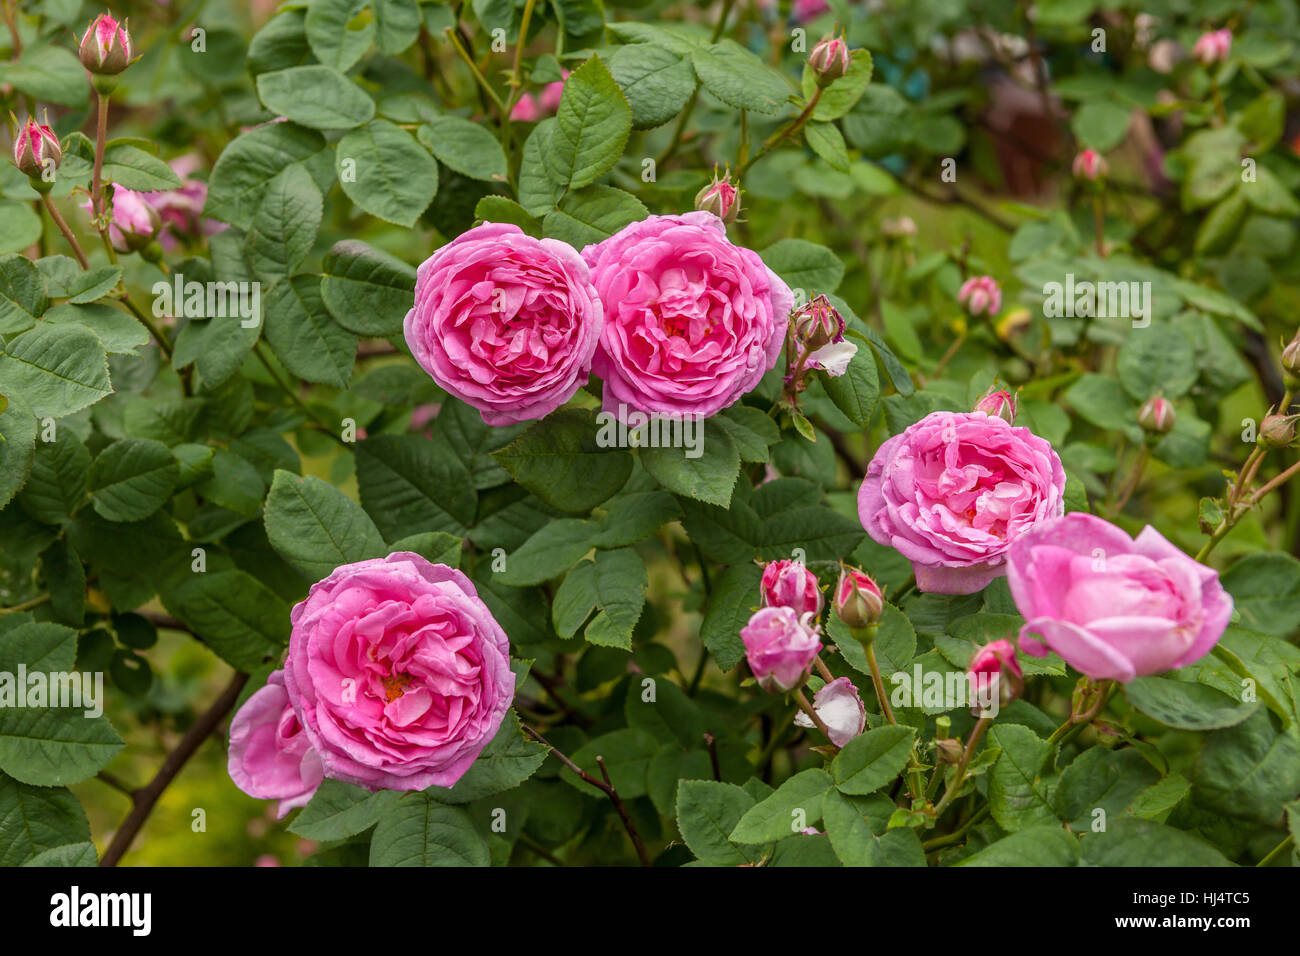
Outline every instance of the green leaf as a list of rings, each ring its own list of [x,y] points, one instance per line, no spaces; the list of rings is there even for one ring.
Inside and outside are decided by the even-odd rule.
[[[754,54],[733,40],[725,39],[691,51],[692,63],[701,82],[708,91],[730,106],[765,114],[777,114],[787,104],[792,91],[780,73],[767,65]]]
[[[1290,638],[1300,627],[1300,561],[1284,552],[1249,554],[1239,560],[1221,576],[1221,583],[1232,595],[1235,609],[1240,615],[1243,627],[1285,639]]]
[[[370,843],[370,866],[488,866],[490,859],[487,842],[468,813],[460,808],[440,803],[426,792],[406,793],[380,816]]]
[[[155,155],[129,143],[111,142],[105,146],[102,174],[105,181],[115,183],[127,189],[142,191],[179,189],[182,182],[168,164]]]
[[[433,118],[417,130],[417,138],[444,165],[472,179],[488,181],[505,182],[507,178],[507,160],[499,141],[486,127],[463,118],[449,115]]]
[[[85,304],[80,305],[68,303],[49,308],[40,319],[42,323],[52,325],[75,323],[91,330],[100,341],[106,352],[110,354],[137,356],[139,347],[149,344],[150,336],[148,330],[129,313],[120,308],[103,303]]]
[[[19,91],[40,101],[78,108],[84,107],[90,98],[90,90],[87,73],[75,54],[61,46],[42,45],[26,48],[16,62],[0,64],[0,81],[11,85]]]
[[[262,73],[255,79],[258,96],[267,109],[303,126],[324,130],[351,129],[371,121],[376,108],[371,97],[337,70],[325,65],[315,64]]]
[[[475,760],[463,777],[450,788],[430,787],[426,792],[435,799],[450,803],[465,803],[496,795],[519,786],[541,767],[549,753],[547,749],[522,733],[517,716],[511,711],[504,719],[498,732]]]
[[[1108,819],[1121,815],[1143,790],[1159,782],[1160,774],[1136,749],[1113,751],[1095,747],[1086,750],[1064,769],[1059,786],[1053,796],[1055,809],[1073,830],[1081,832],[1091,829],[1101,817],[1096,813],[1103,810]]]
[[[30,409],[18,395],[7,397],[7,405],[0,410],[0,509],[4,508],[25,483],[33,468],[37,422]]]
[[[237,569],[190,573],[162,590],[163,601],[171,613],[183,622],[221,657],[238,670],[253,671],[261,667],[266,659],[277,659],[287,644],[290,632],[288,604],[252,575]]]
[[[57,325],[37,326],[11,339],[0,357],[0,394],[21,396],[38,418],[61,418],[98,401],[111,393],[106,353],[98,338],[87,328],[75,324]]]
[[[751,562],[731,566],[714,580],[700,629],[700,638],[721,670],[728,671],[745,656],[745,648],[739,632],[748,622],[758,603],[762,569]]]
[[[1051,806],[1052,783],[1044,779],[1053,748],[1026,727],[1018,724],[1001,724],[994,726],[990,732],[987,746],[1000,748],[1001,752],[989,776],[988,798],[992,816],[1003,829],[1012,832],[1040,825],[1059,825],[1059,821]]]
[[[316,477],[302,477],[277,469],[266,501],[265,524],[270,543],[280,555],[312,581],[323,579],[338,566],[388,554],[382,535],[362,508],[328,483]]]
[[[86,716],[86,711],[95,709],[83,691],[82,707],[31,706],[29,682],[27,707],[0,707],[0,769],[22,783],[46,787],[76,783],[89,778],[105,767],[124,746],[123,741],[105,716]],[[59,688],[57,679],[48,689],[47,702]]]
[[[1260,710],[1247,720],[1235,726],[1210,732],[1196,764],[1193,780],[1194,800],[1204,808],[1229,817],[1272,823],[1280,819],[1283,804],[1300,792],[1300,733],[1293,724],[1290,730],[1279,733],[1268,711]]]
[[[265,337],[281,362],[291,373],[308,381],[346,388],[352,374],[359,338],[335,321],[324,302],[321,279],[314,275],[296,275],[274,285],[267,291]]]
[[[1176,327],[1166,324],[1153,324],[1146,328],[1132,330],[1117,357],[1116,371],[1121,385],[1135,401],[1142,402],[1159,389],[1170,401],[1184,396],[1196,381],[1199,371],[1192,342]]]
[[[371,18],[360,16],[368,5],[367,0],[314,0],[307,9],[304,25],[306,37],[316,58],[322,63],[339,71],[349,70],[368,49],[375,31],[375,23]]]
[[[837,119],[849,113],[866,90],[872,76],[873,66],[870,52],[865,49],[852,50],[850,67],[845,75],[837,79],[824,89],[812,115],[813,120],[823,122]],[[815,93],[817,84],[816,73],[805,63],[801,84],[804,100],[810,101]]]
[[[517,224],[525,233],[535,237],[542,237],[542,224],[521,205],[505,197],[496,195],[488,195],[479,200],[475,208],[475,217],[486,222]]]
[[[520,170],[517,194],[520,204],[530,215],[541,216],[554,207],[565,191],[565,187],[554,182],[548,169],[547,162],[556,128],[556,118],[550,117],[537,124],[525,142]]]
[[[834,787],[831,775],[821,769],[808,769],[791,776],[772,794],[747,811],[731,832],[729,838],[732,842],[744,844],[769,843],[797,833],[806,827],[813,826],[821,819],[824,798]]]
[[[311,177],[302,165],[295,164],[287,167],[274,177],[267,186],[245,241],[248,258],[259,279],[270,285],[288,277],[300,266],[310,253],[322,220],[323,200]]]
[[[450,567],[457,567],[460,561],[462,545],[462,539],[454,535],[440,532],[422,532],[405,537],[390,544],[390,553],[407,551],[417,553],[433,564],[444,564]]]
[[[664,124],[679,114],[696,88],[695,72],[689,59],[665,47],[649,43],[640,43],[618,47],[609,58],[608,66],[612,76],[625,95],[631,108],[633,125],[637,129],[650,129]]]
[[[1123,817],[1112,821],[1104,832],[1084,833],[1082,840],[1084,864],[1094,866],[1135,867],[1165,866],[1192,867],[1231,866],[1231,862],[1216,848],[1192,835],[1152,821]]]
[[[854,795],[870,794],[896,779],[907,764],[912,749],[914,729],[900,725],[889,725],[866,731],[849,741],[832,762],[831,769],[837,789],[842,793]]]
[[[34,518],[46,524],[59,524],[80,505],[83,497],[91,458],[84,444],[66,430],[56,441],[36,443],[31,469],[31,478],[19,494],[19,500],[24,510]],[[10,437],[4,419],[0,417],[0,432]],[[13,414],[14,404],[12,400],[8,414]]]
[[[75,844],[90,842],[91,837],[89,823],[77,798],[68,789],[29,786],[0,773],[0,866],[10,867],[32,861],[44,852]]]
[[[514,587],[540,584],[565,572],[597,545],[601,532],[597,522],[575,519],[556,519],[548,521],[509,556],[505,570],[498,575],[502,583]]]
[[[416,275],[414,268],[396,257],[358,240],[342,240],[334,245],[324,259],[321,292],[325,305],[342,327],[359,335],[381,337],[401,334],[405,316],[412,306]]]
[[[1239,188],[1248,203],[1255,208],[1273,215],[1289,217],[1300,215],[1300,203],[1277,176],[1264,166],[1257,166],[1255,182],[1243,182]]]
[[[324,138],[319,132],[291,123],[274,123],[256,128],[235,138],[222,152],[213,168],[209,179],[205,215],[247,229],[251,228],[269,183],[288,166],[305,162],[319,155],[326,147]]]
[[[415,532],[434,531],[463,536],[475,513],[476,495],[464,465],[453,457],[438,454],[433,444],[421,436],[380,434],[358,443],[356,453],[358,485],[362,504],[384,536],[391,539]]]
[[[1143,677],[1124,685],[1124,694],[1131,704],[1144,714],[1168,726],[1186,730],[1209,730],[1233,726],[1249,718],[1258,708],[1258,702],[1246,703],[1202,684],[1162,677]]]
[[[974,854],[959,861],[956,866],[987,867],[1014,867],[1077,866],[1081,853],[1078,841],[1073,835],[1058,826],[1034,826],[1005,837]]]
[[[594,413],[576,409],[561,409],[530,428],[510,444],[492,453],[492,457],[504,467],[519,484],[553,507],[569,513],[584,513],[608,499],[626,483],[632,471],[632,456],[625,450],[601,446]]]
[[[46,307],[46,289],[40,272],[32,262],[24,256],[13,254],[0,257],[0,334],[8,335],[24,331],[34,324],[37,316],[43,313]]]
[[[827,835],[836,855],[845,866],[926,866],[925,854],[916,832],[909,828],[895,828],[877,836],[872,830],[858,805],[840,792],[832,790],[824,796],[823,813]]]
[[[141,520],[155,512],[168,501],[179,479],[179,465],[166,445],[156,440],[127,438],[107,446],[92,462],[88,477],[88,487],[95,510],[107,520],[125,522]]]
[[[596,552],[594,560],[581,562],[570,570],[554,596],[553,621],[557,634],[566,638],[574,636],[595,610],[596,614],[586,626],[584,636],[589,643],[631,649],[632,633],[644,607],[647,578],[645,566],[640,556],[631,547]]]
[[[1140,442],[1142,437],[1141,430],[1136,421],[1136,407],[1127,396],[1117,381],[1104,376],[1092,373],[1085,373],[1063,395],[1067,403],[1085,420],[1101,428],[1124,433],[1131,441]]]
[[[73,843],[51,848],[36,855],[21,865],[33,867],[92,867],[97,865],[99,861],[94,844],[88,841]]]
[[[855,424],[863,428],[869,427],[879,396],[879,381],[874,356],[869,349],[859,348],[858,352],[853,356],[845,373],[836,377],[825,376],[824,385],[827,393],[836,406]]]
[[[608,238],[632,222],[644,219],[648,213],[643,203],[626,191],[601,184],[595,184],[564,196],[557,210],[547,213],[543,221],[546,237],[562,239],[578,250]]]
[[[289,828],[291,832],[307,839],[323,841],[340,840],[367,831],[394,805],[401,794],[394,791],[382,791],[372,792],[358,786],[326,778]]]
[[[714,866],[735,866],[755,863],[763,858],[762,847],[733,843],[728,837],[745,813],[754,806],[754,798],[736,785],[708,780],[684,780],[679,781],[676,798],[677,824],[687,846],[700,862]]]
[[[1118,146],[1127,133],[1132,111],[1130,107],[1107,99],[1096,99],[1085,102],[1075,113],[1070,125],[1081,145],[1104,153]]]
[[[647,795],[647,773],[650,763],[660,748],[659,740],[637,729],[624,729],[605,734],[586,743],[571,755],[572,762],[598,781],[603,779],[597,757],[602,757],[612,783],[622,799],[629,800]],[[562,779],[584,794],[605,799],[605,794],[581,780],[566,768],[561,775]]]
[[[336,147],[336,162],[343,191],[357,206],[374,216],[410,228],[434,199],[438,186],[438,165],[425,149],[406,131],[387,120],[375,119],[345,135]]]
[[[594,182],[615,166],[621,156],[632,127],[632,112],[624,95],[598,55],[593,57],[569,75],[564,85],[564,90],[544,159],[548,176],[554,184],[564,190],[577,190]]]
[[[420,7],[416,0],[372,0],[376,24],[376,39],[379,49],[384,53],[390,55],[400,54],[417,41],[422,24]]]
[[[803,130],[807,143],[814,153],[824,159],[831,168],[845,173],[849,172],[850,162],[843,136],[835,125],[829,122],[809,122]]]
[[[703,429],[694,447],[641,447],[637,455],[647,472],[668,491],[719,506],[727,506],[740,469],[740,454],[729,430],[710,419],[703,421]],[[689,423],[683,423],[684,433]]]
[[[792,288],[805,290],[808,299],[817,294],[834,292],[844,277],[845,267],[837,255],[827,247],[804,239],[789,238],[780,240],[762,251],[760,255],[764,262]]]

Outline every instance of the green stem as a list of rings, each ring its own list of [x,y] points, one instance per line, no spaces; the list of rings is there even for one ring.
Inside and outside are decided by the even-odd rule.
[[[503,115],[507,112],[505,105],[498,94],[489,84],[460,41],[452,27],[447,27],[444,33],[450,43],[469,68],[481,88]]]
[[[951,803],[957,794],[965,778],[966,772],[975,750],[993,719],[989,717],[981,717],[977,722],[963,751],[962,757],[956,767],[952,781],[946,786],[943,797],[934,809],[934,819],[938,819]]]
[[[258,342],[254,347],[254,353],[275,383],[313,423],[317,425],[323,433],[328,435],[344,448],[351,447],[335,431],[317,417],[314,413],[287,383],[283,381],[263,352],[262,343]]]
[[[1294,835],[1288,834],[1288,836],[1255,865],[1258,867],[1263,867],[1271,864],[1275,858],[1281,855],[1290,847],[1294,844],[1295,840]]]
[[[71,247],[78,261],[83,269],[89,269],[88,259],[78,241],[64,218],[54,205],[47,193],[42,193],[40,198],[45,209]]]
[[[43,605],[51,600],[51,594],[44,594],[26,602],[6,608],[0,608],[0,614],[17,613],[25,611]]]
[[[102,233],[106,231],[106,225],[99,225],[98,221],[103,219],[104,209],[102,186],[102,169],[107,137],[108,103],[108,96],[96,90],[97,111],[96,142],[93,168],[91,198],[92,202],[92,212]]]

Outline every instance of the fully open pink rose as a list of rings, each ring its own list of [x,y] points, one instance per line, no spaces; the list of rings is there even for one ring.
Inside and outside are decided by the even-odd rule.
[[[582,250],[605,310],[606,320],[592,370],[604,380],[604,409],[618,414],[620,405],[648,413],[712,415],[750,391],[776,362],[783,346],[794,294],[752,251],[729,243],[721,219],[709,212],[697,211],[675,216],[652,216],[629,225],[610,238]]]
[[[1133,540],[1120,528],[1087,513],[1075,513],[1035,527],[1017,540],[1009,553],[1008,582],[1017,606],[1026,621],[1020,634],[1020,650],[1041,658],[1051,649],[1082,674],[1094,679],[1114,679],[1122,682],[1191,664],[1208,653],[1218,641],[1231,617],[1233,601],[1219,583],[1217,572],[1193,560],[1149,525]]]
[[[541,418],[566,402],[587,380],[602,324],[603,307],[588,278],[588,267],[572,247],[554,239],[534,239],[512,224],[482,223],[439,249],[418,268],[414,304],[403,323],[406,341],[417,361],[442,388],[479,410],[485,423],[494,426]]]
[[[450,787],[463,775],[498,730],[514,695],[515,677],[510,668],[508,639],[466,576],[459,571],[406,551],[342,566],[312,587],[307,598],[293,609],[290,648],[285,674],[289,697],[323,763],[326,775],[372,789],[417,790],[433,786]]]
[[[1006,552],[1011,543],[1035,524],[1062,515],[1065,471],[1050,444],[1027,430],[981,412],[956,413],[939,410],[882,443],[869,466],[858,496],[859,516],[864,527],[876,542],[894,547],[912,562],[919,590],[947,594],[975,593],[1005,571]]]
[[[283,817],[292,809],[306,804],[321,783],[323,774],[321,759],[310,743],[289,701],[282,669],[270,674],[266,684],[247,699],[231,722],[227,770],[235,784],[246,793],[259,799],[279,799],[278,817]]]
[[[815,616],[820,614],[824,601],[816,576],[800,562],[786,559],[770,562],[764,569],[761,581],[762,598],[764,606],[783,606],[790,607],[800,614],[811,613]]]
[[[765,607],[755,612],[740,633],[745,647],[747,661],[760,687],[770,693],[784,693],[800,686],[806,679],[821,645],[810,614],[801,615],[791,607]]]

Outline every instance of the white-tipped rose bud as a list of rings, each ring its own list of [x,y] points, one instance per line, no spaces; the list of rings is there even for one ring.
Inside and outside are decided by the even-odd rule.
[[[832,342],[842,340],[845,326],[844,320],[825,295],[818,295],[795,311],[791,319],[796,340],[809,350],[814,351]]]
[[[1173,404],[1162,396],[1152,396],[1140,407],[1137,417],[1138,422],[1143,429],[1154,434],[1166,434],[1174,427],[1176,416]]]
[[[132,42],[125,22],[119,23],[110,13],[104,12],[94,19],[81,39],[78,50],[80,62],[91,74],[112,76],[120,73],[129,66],[134,56]]]
[[[1096,181],[1105,178],[1108,172],[1108,165],[1104,157],[1095,150],[1089,148],[1078,153],[1072,165],[1072,171],[1075,178],[1090,181]]]
[[[824,39],[815,46],[809,55],[808,62],[814,73],[819,86],[824,87],[845,75],[850,68],[852,60],[847,43],[841,38],[832,36]]]
[[[40,178],[48,161],[52,161],[55,169],[61,164],[63,153],[59,139],[48,126],[39,124],[29,117],[15,139],[13,153],[15,166],[28,177]]]
[[[729,176],[725,174],[720,180],[715,174],[712,182],[700,190],[695,199],[695,210],[711,212],[724,222],[729,223],[735,220],[740,210],[740,191],[731,181]]]
[[[973,411],[983,411],[991,417],[1001,418],[1010,424],[1014,424],[1018,409],[1018,400],[1016,395],[1006,388],[993,385],[985,394],[974,407]]]
[[[883,613],[884,601],[879,587],[873,579],[860,569],[844,566],[836,586],[833,605],[835,613],[850,629],[857,630],[871,627],[879,622]]]
[[[959,291],[958,300],[972,317],[984,314],[993,315],[1000,311],[1002,299],[1000,284],[990,276],[978,276],[965,280]]]

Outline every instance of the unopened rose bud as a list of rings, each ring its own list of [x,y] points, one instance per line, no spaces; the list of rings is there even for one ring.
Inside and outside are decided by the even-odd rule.
[[[991,277],[987,276],[971,277],[959,289],[958,300],[972,317],[986,313],[992,315],[1000,311],[1002,298],[999,284]]]
[[[1291,377],[1300,379],[1300,331],[1284,348],[1282,354],[1282,364],[1285,372]]]
[[[954,765],[960,762],[964,749],[962,744],[957,739],[949,738],[935,741],[937,763],[941,764]]]
[[[810,614],[800,615],[790,607],[765,607],[755,612],[740,633],[750,669],[760,687],[770,693],[787,693],[804,683],[822,646]]]
[[[62,162],[63,152],[58,138],[49,126],[39,124],[29,117],[15,139],[13,153],[15,166],[30,178],[40,178],[48,161],[52,161],[53,167],[57,168]]]
[[[1232,33],[1227,28],[1204,33],[1196,42],[1193,48],[1193,56],[1204,65],[1208,66],[1226,59],[1230,53],[1232,42]]]
[[[1272,449],[1288,447],[1295,441],[1297,435],[1296,422],[1300,415],[1285,415],[1274,413],[1266,416],[1260,424],[1257,438],[1258,444],[1267,449]]]
[[[1004,706],[1019,697],[1024,687],[1023,672],[1017,660],[1015,647],[1006,639],[991,642],[979,649],[972,658],[967,671],[978,681],[988,681],[996,684],[1000,706]]]
[[[801,563],[790,560],[778,560],[767,564],[763,572],[761,583],[762,604],[766,607],[790,607],[799,614],[810,613],[817,617],[825,604],[816,576]]]
[[[1088,148],[1077,154],[1072,166],[1072,171],[1075,178],[1091,181],[1095,181],[1105,178],[1108,172],[1108,165],[1105,159],[1095,150]]]
[[[1014,424],[1018,409],[1018,400],[1015,394],[1007,389],[995,385],[990,388],[974,407],[973,411],[981,411],[992,417],[1002,418],[1010,424]]]
[[[115,249],[120,252],[138,252],[144,250],[153,242],[161,227],[161,220],[159,215],[143,194],[113,184],[112,207],[109,230],[110,240]]]
[[[134,55],[131,39],[125,22],[120,23],[108,12],[96,16],[79,42],[79,60],[90,73],[103,76],[111,76],[120,73],[130,65]]]
[[[791,319],[796,340],[810,351],[814,351],[832,342],[842,340],[845,326],[843,318],[831,304],[825,295],[818,295],[794,312]]]
[[[698,192],[695,199],[695,210],[711,212],[727,224],[734,221],[740,210],[739,191],[726,174],[720,180],[715,175],[713,181]]]
[[[866,725],[866,711],[857,688],[848,677],[842,677],[825,684],[814,696],[812,705],[817,716],[827,728],[831,742],[838,747],[843,747],[852,739],[862,733]],[[811,718],[801,711],[795,714],[793,722],[798,726],[811,728],[815,726]]]
[[[879,622],[883,613],[884,601],[879,587],[870,576],[858,569],[846,566],[842,570],[836,587],[833,605],[836,615],[853,631],[870,628]]]
[[[819,86],[824,87],[845,75],[851,67],[851,56],[847,43],[841,38],[832,36],[824,39],[815,46],[809,55],[808,62],[814,73]]]
[[[1174,427],[1176,416],[1173,404],[1162,396],[1152,396],[1140,408],[1137,415],[1137,419],[1140,426],[1147,431],[1156,434],[1166,434]]]

